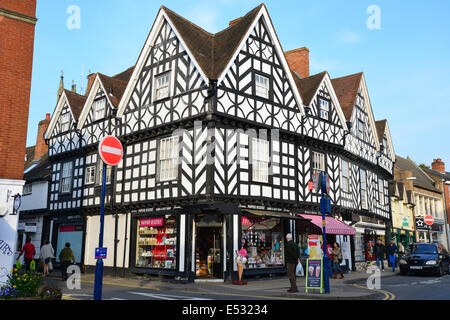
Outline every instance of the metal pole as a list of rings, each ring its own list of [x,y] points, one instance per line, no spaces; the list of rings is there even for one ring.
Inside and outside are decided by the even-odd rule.
[[[106,191],[106,175],[107,167],[106,163],[103,163],[102,182],[102,187],[100,213],[100,223],[99,244],[99,248],[103,248],[103,243],[104,221],[104,203]],[[103,269],[103,259],[99,258],[101,259],[97,259],[96,267],[95,272],[94,295],[94,300],[102,300],[102,291]]]
[[[330,273],[328,260],[327,253],[326,229],[325,210],[325,205],[319,207],[321,207],[322,218],[323,244],[323,259],[325,267],[324,278],[324,285],[325,293],[330,293],[329,281],[329,277]],[[322,183],[321,187],[321,200],[323,203],[325,199],[324,194],[326,187],[324,191],[324,183]],[[326,174],[322,172],[320,174],[322,177],[322,182],[325,181],[325,185],[326,183]]]

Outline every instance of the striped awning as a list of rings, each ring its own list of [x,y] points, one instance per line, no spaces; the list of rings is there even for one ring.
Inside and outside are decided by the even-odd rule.
[[[342,235],[355,235],[355,229],[349,226],[333,217],[327,216],[325,217],[326,231],[327,234]],[[322,229],[322,216],[318,215],[314,215],[298,214],[303,218],[312,220],[310,222]]]

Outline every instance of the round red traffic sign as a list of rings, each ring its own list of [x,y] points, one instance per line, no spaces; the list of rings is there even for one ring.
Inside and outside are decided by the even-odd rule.
[[[107,165],[115,166],[120,162],[123,156],[123,148],[121,143],[116,137],[112,136],[106,136],[100,141],[98,150],[101,158]]]
[[[431,224],[432,226],[434,222],[434,218],[431,216],[426,216],[424,219],[424,221],[426,224],[431,226]]]

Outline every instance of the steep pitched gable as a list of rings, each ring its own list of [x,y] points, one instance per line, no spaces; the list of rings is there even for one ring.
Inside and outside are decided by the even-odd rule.
[[[381,120],[375,122],[376,127],[377,131],[377,135],[379,140],[380,145],[384,145],[384,154],[388,155],[392,160],[395,159],[395,152],[387,120]],[[385,147],[383,141],[385,136],[386,138],[387,145]]]
[[[58,122],[63,109],[67,108],[70,112],[71,116],[71,122],[77,122],[83,109],[84,105],[86,101],[86,97],[64,89],[60,97],[56,106],[47,130],[44,136],[46,140],[49,139],[55,127]]]

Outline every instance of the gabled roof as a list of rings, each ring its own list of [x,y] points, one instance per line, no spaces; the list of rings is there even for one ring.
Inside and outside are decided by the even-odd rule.
[[[79,118],[84,106],[86,99],[86,97],[65,89],[63,90],[59,98],[48,127],[44,135],[45,139],[49,139],[54,128],[57,122],[65,103],[67,102],[70,111],[74,122],[78,121]]]
[[[331,80],[335,91],[340,103],[343,112],[347,120],[347,121],[351,121],[352,115],[361,81],[362,80],[363,72],[355,74],[346,76],[340,78],[336,78]]]
[[[326,71],[320,73],[306,78],[300,78],[295,72],[291,71],[293,77],[301,96],[304,105],[309,106],[316,94],[316,93],[320,86],[327,73]]]
[[[244,45],[253,27],[257,22],[259,17],[263,17],[280,55],[281,62],[285,68],[289,82],[293,87],[295,85],[286,60],[264,4],[261,4],[242,17],[234,20],[233,24],[227,28],[213,35],[167,8],[162,5],[140,54],[124,94],[123,99],[119,105],[118,115],[120,118],[125,110],[125,103],[128,101],[137,82],[137,78],[141,71],[148,55],[156,39],[158,33],[163,24],[163,21],[167,21],[174,32],[187,52],[193,63],[206,83],[210,80],[218,80],[218,85],[222,81],[236,56],[240,52],[239,48]],[[295,99],[297,100],[299,107],[299,111],[303,113],[302,101],[300,96],[296,90],[293,90]]]
[[[124,92],[126,88],[128,82],[126,81],[122,81],[116,78],[110,77],[100,73],[98,73],[99,78],[103,85],[103,87],[106,91],[105,93],[108,97],[109,98],[111,103],[114,108],[118,108],[117,107]]]
[[[86,97],[65,89],[64,88],[64,92],[66,95],[70,109],[71,109],[74,120],[74,121],[78,121],[78,119],[82,111],[84,104],[86,100]]]
[[[162,7],[178,32],[186,44],[205,74],[210,79],[217,79],[221,74],[227,65],[242,40],[252,24],[263,4],[248,12],[243,18],[236,19],[237,21],[227,28],[215,34],[210,33],[196,25],[167,8],[163,6]]]
[[[386,128],[387,120],[379,120],[381,121],[376,121],[375,124],[379,141],[381,143],[383,140],[384,133]]]
[[[434,181],[421,169],[409,158],[406,159],[399,156],[396,156],[395,168],[396,167],[401,170],[408,170],[412,172],[412,176],[417,178],[413,182],[414,186],[438,193],[442,193],[434,185]]]

